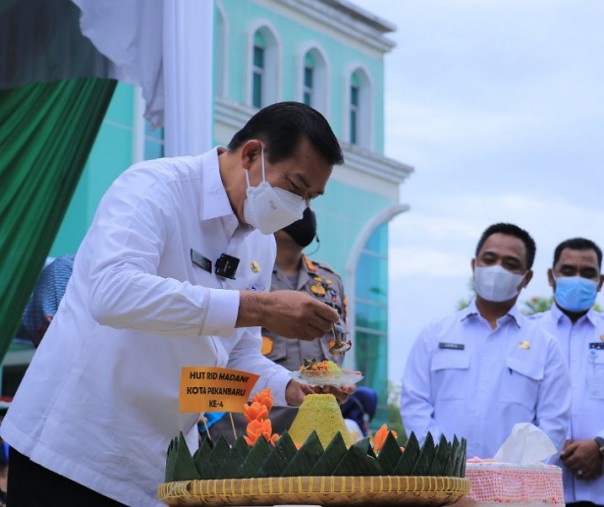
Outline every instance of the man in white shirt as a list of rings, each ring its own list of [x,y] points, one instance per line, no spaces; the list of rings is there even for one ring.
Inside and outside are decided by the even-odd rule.
[[[562,448],[568,425],[570,401],[568,373],[555,338],[520,313],[515,305],[520,291],[530,282],[536,249],[534,241],[527,232],[512,224],[494,224],[485,230],[477,245],[475,258],[471,260],[476,296],[468,307],[423,329],[410,353],[404,374],[401,401],[401,414],[407,434],[414,432],[419,439],[424,439],[429,431],[436,440],[443,434],[451,441],[455,435],[468,439],[468,457],[492,458],[517,422],[533,423],[547,433],[558,448]]]
[[[139,162],[119,176],[102,199],[91,226],[78,251],[65,295],[23,380],[0,432],[10,446],[9,505],[24,507],[37,505],[142,506],[159,505],[155,489],[163,480],[167,445],[182,430],[192,449],[197,444],[197,414],[179,412],[179,379],[182,366],[218,366],[253,372],[260,375],[254,391],[271,387],[276,404],[298,406],[310,389],[292,380],[287,371],[261,355],[261,325],[287,337],[309,340],[322,336],[339,318],[336,310],[304,293],[294,291],[268,292],[275,254],[274,232],[299,219],[311,199],[323,193],[334,164],[343,163],[341,147],[323,115],[301,103],[285,102],[262,109],[234,136],[227,148],[216,148],[202,155]],[[333,393],[343,402],[349,393],[344,388]]]
[[[557,463],[563,470],[563,479],[566,505],[575,507],[604,506],[604,315],[593,310],[593,306],[604,279],[601,273],[602,251],[594,242],[583,238],[573,238],[560,243],[555,249],[553,263],[547,274],[549,282],[554,291],[554,303],[549,311],[534,316],[537,323],[557,337],[571,376],[571,420],[566,441]]]

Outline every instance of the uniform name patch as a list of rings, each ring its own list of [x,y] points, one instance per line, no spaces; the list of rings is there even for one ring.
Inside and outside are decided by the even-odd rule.
[[[604,342],[591,342],[593,343],[589,343],[589,349],[592,350],[604,350]]]
[[[439,348],[441,349],[460,350],[464,350],[465,348],[465,344],[440,342],[439,344]]]
[[[193,263],[208,272],[212,273],[212,261],[193,249],[190,250],[192,264]]]

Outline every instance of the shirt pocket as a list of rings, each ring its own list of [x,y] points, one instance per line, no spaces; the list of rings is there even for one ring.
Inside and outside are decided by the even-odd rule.
[[[465,398],[466,391],[466,387],[468,380],[468,372],[470,364],[470,358],[469,354],[463,351],[456,351],[448,350],[437,353],[433,358],[431,364],[431,374],[436,397],[441,400],[460,400]]]
[[[528,357],[524,358],[519,358],[515,356],[510,356],[506,358],[506,371],[504,373],[504,380],[501,384],[501,393],[500,398],[504,404],[519,404],[531,410],[535,408],[537,401],[540,383],[544,376],[544,365],[535,358]]]
[[[592,371],[599,373],[604,374],[604,350],[590,350],[588,357],[588,362],[592,367]]]

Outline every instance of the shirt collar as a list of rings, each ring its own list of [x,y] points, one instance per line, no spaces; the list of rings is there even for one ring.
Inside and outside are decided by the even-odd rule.
[[[480,316],[480,312],[478,310],[476,306],[476,301],[474,297],[467,307],[460,311],[460,321],[470,318],[474,316]],[[508,317],[519,327],[521,327],[521,315],[515,303],[505,316],[501,317],[500,319]]]
[[[570,322],[570,318],[558,307],[554,300],[551,307],[550,311],[554,319],[557,324],[564,320]],[[576,324],[586,319],[591,325],[595,327],[597,323],[595,311],[592,307],[587,313],[579,318],[575,323]]]
[[[219,148],[215,148],[202,155],[202,194],[200,214],[200,220],[206,220],[221,217],[226,217],[231,216],[238,222],[229,201],[219,170],[218,152]]]

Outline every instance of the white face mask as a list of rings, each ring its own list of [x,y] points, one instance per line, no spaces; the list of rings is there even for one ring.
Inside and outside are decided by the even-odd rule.
[[[247,186],[247,197],[244,203],[244,208],[243,212],[245,221],[250,225],[258,229],[265,235],[271,234],[302,218],[304,210],[307,206],[305,199],[293,193],[277,187],[272,187],[265,179],[265,166],[263,145],[261,145],[262,182],[255,188],[250,185],[248,170],[244,169]]]
[[[487,267],[482,267],[476,266],[474,270],[474,286],[477,294],[486,301],[497,302],[507,301],[517,296],[519,292],[518,287],[525,275],[511,273],[499,265],[494,265]]]

